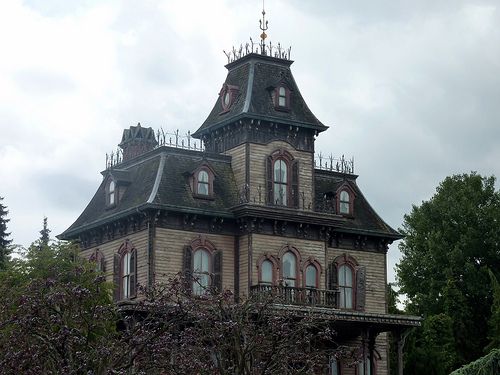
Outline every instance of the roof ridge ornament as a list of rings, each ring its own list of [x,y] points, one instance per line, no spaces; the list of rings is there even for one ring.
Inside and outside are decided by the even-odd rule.
[[[264,1],[266,0],[263,0],[262,19],[263,20],[259,20],[259,27],[262,32],[260,36],[261,40],[260,46],[261,48],[261,54],[266,55],[265,40],[267,38],[267,34],[264,32],[268,30],[268,21],[265,20],[265,14],[266,14],[265,10],[265,6]]]
[[[268,29],[268,22],[265,18],[264,0],[263,1],[262,18],[259,22],[259,27],[262,32],[260,36],[260,43],[255,43],[250,36],[250,43],[240,44],[239,50],[233,46],[229,52],[223,51],[227,58],[228,64],[238,60],[249,54],[258,54],[291,61],[291,46],[287,49],[281,46],[281,44],[273,45],[271,41],[266,45],[266,38],[269,36],[265,33]]]

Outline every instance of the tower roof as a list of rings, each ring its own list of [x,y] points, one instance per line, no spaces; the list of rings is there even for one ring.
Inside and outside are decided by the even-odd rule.
[[[269,55],[252,52],[227,64],[228,74],[214,106],[210,114],[193,136],[199,138],[203,135],[229,123],[242,118],[251,118],[259,120],[266,120],[299,126],[312,129],[320,132],[329,128],[321,123],[311,111],[304,100],[294,79],[290,67],[293,61],[289,60],[287,55],[280,55],[285,57],[273,57]],[[274,90],[282,86],[286,87],[289,93],[289,104],[285,110],[277,108],[273,100]],[[224,94],[228,87],[232,90],[234,97],[229,109],[223,107]]]

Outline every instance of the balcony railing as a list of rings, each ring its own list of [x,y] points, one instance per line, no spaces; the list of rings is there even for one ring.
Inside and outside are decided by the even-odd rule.
[[[278,303],[307,306],[328,307],[337,308],[339,297],[339,290],[325,290],[313,288],[304,288],[284,286],[276,286],[259,284],[251,287],[251,295],[264,299],[270,297],[277,300],[275,301]]]

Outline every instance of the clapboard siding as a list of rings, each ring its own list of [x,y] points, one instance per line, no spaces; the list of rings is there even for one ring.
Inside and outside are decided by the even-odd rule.
[[[231,165],[237,186],[239,190],[242,190],[246,183],[245,179],[246,173],[246,159],[245,154],[246,146],[247,145],[243,144],[227,151],[226,153],[231,156]]]
[[[142,285],[147,285],[147,258],[148,236],[148,230],[144,230],[133,234],[126,237],[108,242],[96,247],[94,247],[81,251],[80,255],[85,259],[89,259],[92,254],[98,249],[103,253],[105,260],[105,269],[106,279],[109,283],[113,281],[113,272],[114,256],[118,251],[121,245],[128,239],[137,252],[137,282]]]
[[[239,266],[240,270],[239,274],[240,290],[240,296],[244,297],[249,295],[248,273],[249,261],[249,245],[250,235],[244,235],[239,237],[240,255]]]
[[[385,260],[386,254],[364,251],[346,250],[334,248],[327,248],[327,259],[328,263],[332,261],[337,257],[343,254],[346,254],[353,257],[358,262],[359,266],[366,266],[366,292],[365,311],[367,312],[380,313],[386,313],[386,283],[385,285],[386,275]]]
[[[200,236],[204,236],[213,243],[217,250],[222,251],[223,266],[222,271],[222,278],[223,288],[234,291],[234,236],[187,232],[162,228],[157,228],[154,242],[155,258],[155,275],[157,281],[164,281],[169,277],[174,276],[183,270],[183,250],[186,245]]]

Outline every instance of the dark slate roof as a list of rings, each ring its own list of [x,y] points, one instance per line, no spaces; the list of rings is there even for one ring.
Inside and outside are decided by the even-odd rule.
[[[357,176],[327,171],[315,170],[314,178],[315,186],[315,199],[317,207],[320,205],[325,194],[335,194],[343,184],[347,184],[355,194],[353,212],[353,217],[347,217],[343,223],[342,229],[351,230],[355,232],[362,232],[382,235],[386,235],[393,238],[402,238],[401,234],[392,228],[386,223],[380,217],[371,206],[363,195],[356,182]]]
[[[237,203],[237,189],[230,163],[230,157],[174,148],[163,146],[141,156],[119,165],[119,171],[111,169],[103,172],[104,178],[93,198],[78,219],[65,231],[59,237],[63,239],[68,239],[80,232],[124,216],[139,209],[155,207],[202,213],[206,211],[233,216],[228,209]],[[193,198],[189,184],[189,175],[205,161],[215,172],[213,200]],[[118,175],[128,177],[127,185],[124,193],[116,206],[112,208],[106,207],[106,186],[109,180]]]
[[[239,88],[238,96],[228,112],[223,113],[220,95],[210,114],[201,126],[192,136],[199,137],[209,131],[241,118],[246,117],[285,123],[290,123],[316,130],[320,132],[326,130],[327,126],[323,125],[310,110],[301,95],[290,69],[291,61],[253,53],[246,56],[226,66],[229,71],[225,83]],[[286,84],[291,90],[289,111],[276,110],[273,103],[271,91],[280,83]]]

